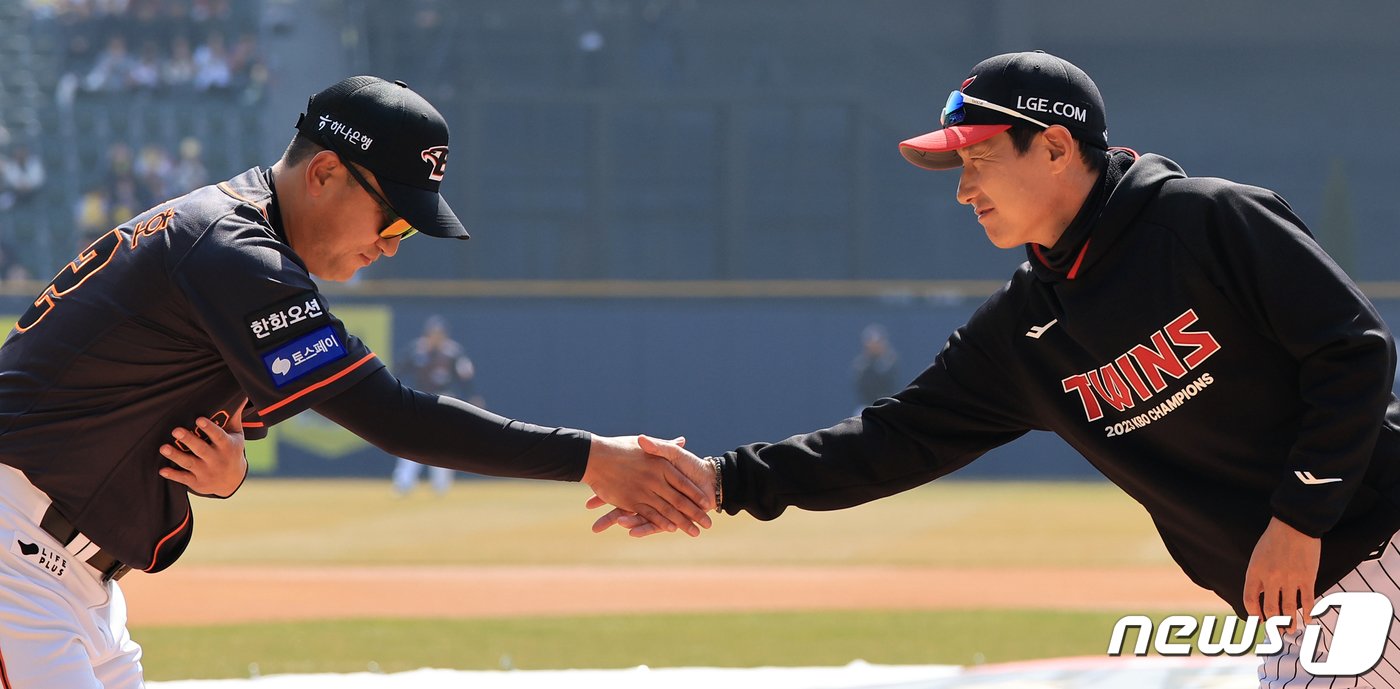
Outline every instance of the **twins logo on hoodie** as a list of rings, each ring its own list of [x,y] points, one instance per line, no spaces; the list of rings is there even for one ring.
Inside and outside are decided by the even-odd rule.
[[[1147,342],[1135,346],[1105,365],[1064,378],[1061,382],[1064,392],[1078,394],[1088,421],[1092,422],[1104,418],[1104,404],[1119,412],[1134,408],[1137,403],[1151,401],[1168,387],[1168,378],[1181,379],[1220,350],[1221,346],[1210,332],[1203,329],[1189,330],[1199,319],[1193,308],[1188,310],[1149,336]],[[1209,374],[1204,375],[1141,415],[1140,427],[1172,411],[1182,402],[1213,382]]]

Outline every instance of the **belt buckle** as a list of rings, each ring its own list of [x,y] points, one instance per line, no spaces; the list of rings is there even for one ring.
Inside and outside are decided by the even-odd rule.
[[[87,559],[86,563],[100,574],[100,578],[103,583],[119,579],[127,573],[131,568],[105,551],[100,550]]]
[[[103,582],[119,580],[132,570],[132,567],[117,561],[115,564],[103,572],[102,579]]]

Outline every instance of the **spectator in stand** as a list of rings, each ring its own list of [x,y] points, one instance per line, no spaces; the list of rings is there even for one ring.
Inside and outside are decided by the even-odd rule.
[[[162,20],[167,27],[171,27],[176,29],[182,33],[187,32],[191,26],[190,7],[188,2],[166,2],[164,8],[164,16]]]
[[[196,69],[193,82],[194,87],[197,91],[220,90],[227,89],[231,83],[232,75],[223,33],[211,32],[206,43],[194,51],[194,62]]]
[[[116,142],[108,149],[108,168],[104,179],[80,201],[79,224],[82,231],[96,230],[99,235],[150,206],[152,201],[142,192],[136,176],[134,155],[129,145],[123,142]]]
[[[80,251],[102,234],[113,227],[109,194],[105,186],[97,186],[85,192],[78,202],[74,211],[77,228],[75,254]]]
[[[251,65],[246,76],[246,82],[242,92],[241,99],[244,105],[250,106],[255,105],[261,101],[265,92],[270,76],[269,71],[265,63],[260,60],[256,60]]]
[[[255,35],[249,32],[243,32],[228,53],[228,61],[231,72],[237,80],[246,75],[258,58],[258,48]]]
[[[45,171],[41,160],[29,150],[27,146],[23,144],[16,146],[11,156],[0,161],[0,177],[3,181],[4,194],[0,198],[0,208],[22,207],[28,205],[41,189],[45,181]]]
[[[134,175],[134,157],[130,146],[124,142],[119,141],[114,143],[109,147],[107,156],[108,164],[106,181],[109,185],[124,177],[130,177]]]
[[[190,16],[192,20],[201,24],[210,23],[221,24],[231,17],[232,11],[230,3],[226,0],[196,0],[191,4]]]
[[[135,162],[134,169],[138,182],[148,197],[157,202],[187,193],[190,189],[176,190],[173,183],[174,162],[166,149],[158,144],[148,144],[141,151]]]
[[[59,14],[61,1],[59,0],[26,0],[25,5],[35,19],[42,21],[53,19]]]
[[[205,185],[210,181],[208,171],[201,159],[201,143],[193,137],[187,137],[181,141],[179,148],[179,158],[171,171],[168,186],[169,192],[173,195],[180,195]]]
[[[91,3],[94,7],[99,15],[114,17],[122,16],[126,14],[130,8],[130,4],[129,0],[91,0]]]
[[[234,93],[242,104],[253,105],[261,101],[269,75],[253,31],[239,34],[236,43],[222,28],[233,24],[233,4],[224,0],[107,0],[29,0],[28,8],[35,21],[43,24],[54,41],[63,46],[63,69],[55,88],[55,99],[66,106],[83,93],[121,93],[135,91],[158,91],[167,86],[177,92],[190,88],[202,92]],[[202,45],[189,38],[191,32],[208,37]]]
[[[97,58],[97,47],[99,43],[98,29],[100,22],[93,20],[90,9],[85,5],[74,5],[70,3],[60,4],[53,33],[63,42],[63,68],[64,74],[61,80],[62,87],[60,93],[72,93],[81,86],[82,76],[86,75]]]
[[[134,176],[129,175],[117,179],[112,186],[109,202],[107,230],[132,217],[153,205],[143,194]]]
[[[142,43],[140,55],[131,66],[128,77],[128,84],[132,87],[143,90],[154,90],[160,87],[161,81],[161,62],[156,41],[148,39]]]
[[[129,84],[130,74],[134,64],[127,50],[125,39],[120,35],[114,35],[109,38],[103,51],[84,79],[83,86],[89,92],[114,92],[126,88]]]
[[[133,0],[129,13],[139,29],[144,28],[153,28],[161,18],[164,3],[160,0]]]
[[[183,34],[177,34],[172,41],[170,58],[162,64],[162,80],[167,87],[180,88],[188,87],[193,83],[197,69],[194,61],[193,52],[189,38]]]

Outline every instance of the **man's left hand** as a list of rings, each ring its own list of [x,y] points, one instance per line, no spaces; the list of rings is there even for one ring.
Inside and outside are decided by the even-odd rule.
[[[1264,618],[1281,615],[1295,617],[1294,628],[1298,623],[1297,613],[1301,611],[1301,621],[1305,624],[1311,621],[1310,613],[1314,603],[1314,592],[1320,559],[1321,540],[1303,533],[1274,517],[1254,548],[1247,570],[1244,592],[1244,604],[1248,614]]]
[[[174,444],[164,444],[159,449],[160,453],[177,466],[162,468],[159,473],[164,478],[187,486],[191,492],[205,496],[224,498],[231,496],[241,485],[246,478],[248,467],[244,451],[245,441],[242,424],[242,414],[246,401],[229,418],[226,428],[222,428],[206,417],[196,419],[196,425],[201,434],[181,427],[172,430],[172,438],[189,449],[188,453]]]

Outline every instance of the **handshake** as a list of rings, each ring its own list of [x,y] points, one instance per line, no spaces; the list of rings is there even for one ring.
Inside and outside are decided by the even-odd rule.
[[[659,440],[644,436],[593,437],[586,472],[581,480],[595,492],[585,505],[590,509],[613,505],[613,509],[593,523],[593,532],[601,532],[615,525],[625,529],[635,538],[663,532],[683,531],[693,537],[699,537],[701,528],[710,528],[713,522],[706,512],[718,509],[721,491],[715,463],[699,457],[684,449],[685,439]]]

